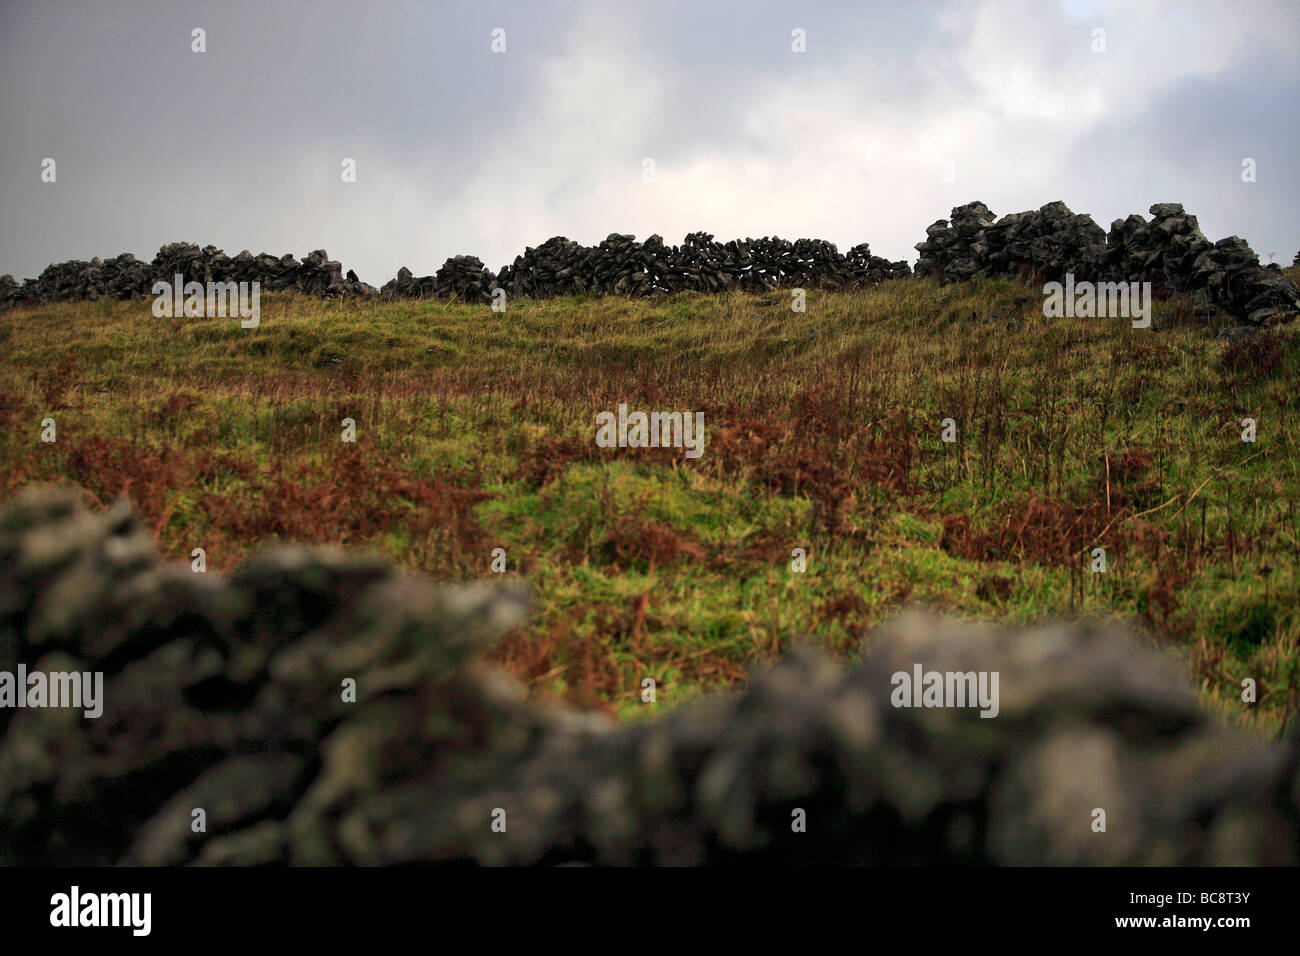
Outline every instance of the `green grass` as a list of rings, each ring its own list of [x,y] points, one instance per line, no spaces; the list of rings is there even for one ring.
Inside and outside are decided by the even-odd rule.
[[[0,492],[40,480],[76,481],[102,502],[127,489],[177,561],[203,546],[212,568],[227,570],[269,539],[297,539],[375,548],[407,567],[454,580],[489,575],[493,547],[532,582],[537,602],[529,626],[510,637],[496,658],[543,694],[611,710],[629,719],[744,680],[802,640],[847,660],[861,653],[873,627],[908,603],[935,606],[966,618],[1020,623],[1048,617],[1121,619],[1182,658],[1206,705],[1228,720],[1275,734],[1297,707],[1300,451],[1296,437],[1300,351],[1292,326],[1231,351],[1188,321],[1184,302],[1156,303],[1156,330],[1133,330],[1125,319],[1044,319],[1036,290],[1007,280],[950,287],[906,279],[860,294],[809,293],[806,314],[791,313],[788,294],[685,295],[646,301],[586,297],[510,304],[507,312],[442,302],[344,303],[265,295],[258,330],[224,319],[154,319],[148,302],[57,304],[0,315]],[[699,460],[668,450],[598,449],[594,416],[623,402],[636,410],[704,410],[708,441]],[[639,702],[642,677],[658,681],[656,709]],[[1108,572],[1090,572],[1092,548],[1107,548]],[[1256,679],[1259,703],[1239,701],[1244,677]],[[1241,442],[1242,418],[1257,420],[1258,442]],[[791,572],[792,549],[807,550],[808,572]],[[41,421],[55,418],[58,442],[41,443]],[[343,418],[356,420],[357,445],[341,442]],[[939,441],[944,418],[956,420],[958,442]]]

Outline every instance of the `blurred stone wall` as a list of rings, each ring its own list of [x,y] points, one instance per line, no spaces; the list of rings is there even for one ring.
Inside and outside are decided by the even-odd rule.
[[[847,672],[807,647],[755,679],[744,693],[699,699],[650,720],[617,726],[598,716],[528,702],[522,686],[482,662],[482,652],[528,616],[523,585],[440,585],[396,572],[380,559],[322,549],[280,548],[262,553],[227,578],[160,561],[152,537],[128,504],[88,512],[73,490],[34,486],[0,511],[0,671],[98,671],[105,675],[101,717],[63,708],[0,708],[0,864],[387,864],[413,862],[501,864],[687,864],[743,862],[849,864],[1294,864],[1300,861],[1300,735],[1279,744],[1230,732],[1199,710],[1177,664],[1118,630],[1064,624],[1009,632],[906,614],[873,636],[864,661]],[[924,670],[999,673],[997,716],[986,719],[974,708],[895,708],[893,675]],[[206,832],[193,832],[194,810],[205,811]],[[355,702],[344,699],[346,680],[355,680]]]

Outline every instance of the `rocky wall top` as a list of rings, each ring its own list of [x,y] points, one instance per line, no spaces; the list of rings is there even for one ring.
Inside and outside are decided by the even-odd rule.
[[[952,209],[950,220],[939,220],[927,229],[927,239],[916,246],[921,255],[915,270],[917,277],[936,276],[944,283],[977,278],[1015,277],[1040,281],[1062,281],[1068,273],[1077,281],[1150,281],[1156,296],[1190,292],[1203,296],[1208,304],[1252,325],[1292,320],[1300,310],[1300,290],[1276,268],[1262,267],[1247,242],[1234,236],[1211,243],[1201,232],[1197,220],[1176,203],[1158,203],[1150,206],[1151,221],[1135,214],[1113,222],[1107,234],[1089,216],[1072,213],[1062,202],[1052,202],[1035,211],[1012,213],[997,219],[984,203],[976,202]]]
[[[186,281],[259,281],[266,291],[292,290],[321,297],[380,296],[385,299],[437,298],[486,303],[498,287],[509,297],[537,298],[581,294],[638,296],[685,291],[710,293],[733,289],[761,292],[777,288],[854,289],[913,274],[906,262],[888,262],[860,243],[842,255],[834,244],[814,239],[785,240],[774,237],[717,242],[710,233],[688,234],[681,246],[667,246],[657,234],[640,243],[631,235],[612,234],[593,248],[559,236],[530,248],[494,275],[476,256],[452,256],[432,275],[419,277],[405,267],[378,291],[317,249],[304,259],[243,252],[231,258],[215,247],[180,243],[165,245],[149,264],[126,254],[108,260],[72,261],[48,266],[38,278],[19,284],[10,276],[0,276],[0,308],[70,299],[131,298],[149,295],[153,282],[182,274]],[[1151,281],[1156,294],[1196,293],[1212,306],[1253,325],[1290,320],[1300,309],[1300,290],[1275,267],[1265,268],[1245,241],[1235,236],[1211,243],[1179,203],[1159,203],[1150,207],[1152,221],[1136,214],[1113,223],[1108,234],[1088,216],[1071,212],[1062,201],[998,218],[981,202],[953,208],[950,219],[929,226],[914,274],[951,282],[988,276],[1057,281],[1072,273],[1076,281]]]
[[[291,256],[253,255],[245,250],[232,258],[214,247],[182,243],[166,244],[149,264],[127,253],[108,260],[74,261],[49,265],[38,278],[19,284],[10,276],[0,276],[0,308],[64,300],[127,299],[148,296],[155,281],[171,282],[177,273],[187,281],[241,282],[259,280],[264,291],[293,291],[327,298],[377,295],[385,299],[437,298],[489,303],[494,288],[503,288],[508,296],[537,298],[586,293],[637,296],[689,290],[713,292],[731,288],[762,291],[782,286],[833,289],[856,288],[911,274],[906,262],[891,263],[873,255],[864,243],[841,255],[833,244],[818,240],[747,239],[717,244],[709,234],[693,232],[682,246],[666,246],[658,235],[641,244],[631,235],[612,235],[595,247],[586,247],[560,236],[527,251],[495,275],[475,256],[454,256],[433,275],[418,277],[405,267],[378,291],[318,249],[301,262]]]

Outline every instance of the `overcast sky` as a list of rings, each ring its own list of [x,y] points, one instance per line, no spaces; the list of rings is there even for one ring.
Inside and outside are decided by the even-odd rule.
[[[555,234],[593,245],[610,233],[661,234],[671,245],[698,229],[725,239],[767,235],[822,238],[913,263],[927,225],[977,198],[1001,215],[1061,200],[1102,224],[1162,201],[1183,202],[1212,241],[1236,233],[1286,266],[1300,247],[1300,2],[1113,0],[934,2],[460,0],[453,2],[0,0],[0,272],[33,278],[48,262],[129,252],[149,260],[166,241],[302,255],[319,247],[377,286],[403,266],[429,275],[451,254],[477,254],[493,271]],[[56,159],[57,182],[40,181],[44,158]],[[206,30],[206,53],[191,52],[193,28]],[[340,181],[346,157],[356,159],[357,182]],[[1241,181],[1245,158],[1256,160],[1256,182]],[[505,30],[505,53],[492,52],[493,28]],[[806,53],[791,51],[794,29],[806,34]],[[1093,52],[1096,29],[1104,30],[1105,52]],[[642,179],[646,158],[654,160],[654,181]]]

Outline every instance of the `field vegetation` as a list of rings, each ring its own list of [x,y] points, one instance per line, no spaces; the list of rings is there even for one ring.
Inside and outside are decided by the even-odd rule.
[[[898,280],[859,294],[809,292],[806,313],[792,312],[788,293],[511,301],[506,312],[441,301],[344,302],[264,295],[257,330],[230,319],[153,318],[149,302],[64,302],[0,315],[0,497],[38,480],[76,483],[101,504],[128,493],[156,530],[162,549],[179,562],[203,547],[210,571],[228,571],[268,541],[300,541],[376,549],[409,569],[456,580],[490,576],[493,548],[504,548],[508,574],[526,575],[536,595],[533,616],[494,656],[540,694],[638,719],[642,678],[655,678],[659,708],[741,682],[803,640],[846,660],[863,652],[874,626],[906,605],[922,604],[974,619],[1022,623],[1047,617],[1121,619],[1183,658],[1205,704],[1227,721],[1275,735],[1300,705],[1300,436],[1300,348],[1292,326],[1226,345],[1195,320],[1190,302],[1157,301],[1154,329],[1132,329],[1126,319],[1045,319],[1039,291],[1011,280],[942,287],[932,281]],[[596,413],[630,409],[704,411],[707,441],[698,460],[676,449],[599,448],[594,439]],[[1258,703],[1243,704],[1241,681],[1256,680]],[[1107,571],[1093,573],[1093,548],[1105,548]],[[41,442],[45,418],[56,420],[57,441]],[[1256,420],[1257,441],[1243,442],[1243,418]],[[807,572],[792,571],[793,549],[805,549]],[[355,421],[356,442],[342,441],[346,418]],[[957,441],[940,440],[951,417]]]

